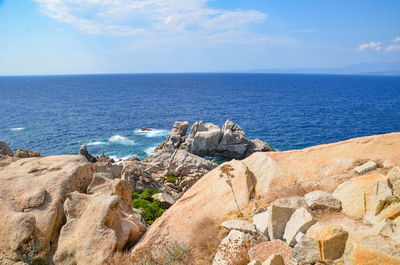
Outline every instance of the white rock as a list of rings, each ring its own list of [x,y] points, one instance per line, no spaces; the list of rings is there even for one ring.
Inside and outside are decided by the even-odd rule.
[[[314,264],[319,261],[320,261],[320,250],[318,242],[314,239],[305,236],[299,243],[295,246],[292,253],[291,258],[295,263],[296,264],[302,264],[306,265],[310,264]]]
[[[310,209],[315,210],[320,210],[318,209],[325,210],[336,211],[340,211],[342,206],[341,207],[341,202],[330,194],[326,192],[322,191],[314,191],[305,195],[304,197],[307,204]]]
[[[239,256],[245,247],[249,245],[252,237],[248,234],[235,230],[231,230],[229,234],[222,240],[219,246],[216,254],[213,261],[212,265],[229,265],[233,262],[238,259]]]
[[[221,226],[229,230],[236,230],[247,233],[256,233],[256,229],[255,225],[247,221],[241,220],[230,220],[222,223]]]
[[[293,247],[297,242],[296,240],[296,236],[299,232],[304,233],[312,226],[315,222],[312,215],[306,209],[302,207],[302,208],[297,209],[290,218],[286,225],[286,226],[283,238],[289,245]]]
[[[173,205],[175,203],[175,199],[170,195],[166,193],[158,193],[152,196],[155,200],[156,199],[160,200],[161,203],[164,203],[169,205]]]
[[[268,211],[270,212],[268,224],[268,233],[271,240],[279,239],[283,239],[283,235],[285,230],[286,224],[289,220],[291,216],[298,208],[303,207],[307,207],[304,198],[300,197],[289,197],[287,198],[283,198],[275,201],[269,206]]]
[[[359,166],[353,169],[359,174],[363,174],[367,172],[371,171],[377,168],[378,167],[377,163],[373,161],[368,161],[370,162],[364,163],[365,164]]]
[[[267,237],[267,239],[269,239],[268,232],[268,222],[270,217],[269,216],[269,212],[267,209],[267,211],[256,214],[253,217],[253,223],[256,227],[259,232]]]
[[[389,239],[397,243],[398,244],[400,244],[400,227],[395,224],[392,220],[388,219],[387,219],[372,227],[369,232],[374,235],[379,235]]]

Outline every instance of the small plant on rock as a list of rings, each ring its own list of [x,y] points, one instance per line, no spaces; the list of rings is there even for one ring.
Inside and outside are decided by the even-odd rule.
[[[239,216],[243,216],[243,215],[238,204],[234,189],[233,190],[233,186],[232,182],[234,178],[233,172],[234,170],[231,165],[227,164],[226,164],[220,167],[220,177],[225,177],[225,181],[229,186],[233,195],[235,203],[237,207],[239,214]]]
[[[27,264],[36,265],[45,265],[49,264],[48,260],[47,259],[47,253],[44,248],[40,242],[40,238],[39,240],[34,240],[33,238],[29,238],[21,245],[21,250],[23,253],[22,257],[22,261],[29,263]]]

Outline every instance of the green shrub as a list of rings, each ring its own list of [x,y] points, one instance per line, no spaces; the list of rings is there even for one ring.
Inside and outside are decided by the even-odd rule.
[[[176,184],[176,183],[178,179],[179,178],[173,175],[167,175],[169,176],[164,176],[166,182],[167,182],[171,183]]]
[[[133,207],[139,209],[143,209],[141,215],[146,222],[151,225],[153,222],[165,212],[165,209],[163,209],[160,201],[152,198],[153,195],[159,193],[159,191],[157,190],[152,189],[148,189],[144,191],[133,192],[132,195],[133,203]]]
[[[153,201],[153,200],[152,196],[160,192],[159,190],[155,189],[146,189],[148,190],[140,191],[133,192],[131,196],[133,200],[140,199],[147,200],[151,202]]]

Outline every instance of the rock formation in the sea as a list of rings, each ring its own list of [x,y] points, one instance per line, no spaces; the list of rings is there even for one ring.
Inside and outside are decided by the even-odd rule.
[[[128,183],[113,176],[111,168],[89,163],[83,156],[71,156],[58,156],[21,158],[5,156],[0,156],[0,264],[14,264],[20,261],[31,264],[48,264],[52,262],[56,264],[104,264],[104,260],[117,251],[123,251],[130,248],[141,236],[145,230],[145,226],[132,208],[130,193],[132,189]],[[107,172],[96,175],[95,172]]]
[[[253,140],[248,140],[243,130],[236,124],[229,120],[227,120],[221,130],[218,126],[211,123],[195,122],[192,126],[188,136],[185,136],[189,125],[188,121],[182,122],[175,122],[173,127],[166,141],[161,144],[156,150],[169,149],[183,149],[193,154],[204,157],[205,156],[226,158],[229,159],[242,159],[256,152],[274,151],[274,149],[267,143],[257,139]]]
[[[396,194],[395,186],[400,182],[400,171],[397,166],[400,165],[400,133],[387,134],[353,139],[347,141],[313,147],[296,151],[256,153],[243,160],[227,162],[205,175],[195,184],[170,208],[152,225],[142,240],[133,248],[132,258],[138,265],[151,254],[156,260],[162,252],[176,250],[178,244],[192,251],[193,259],[209,256],[207,263],[198,264],[235,264],[231,260],[242,260],[244,264],[311,264],[400,264],[400,199]],[[373,160],[378,165],[360,173],[355,168]]]

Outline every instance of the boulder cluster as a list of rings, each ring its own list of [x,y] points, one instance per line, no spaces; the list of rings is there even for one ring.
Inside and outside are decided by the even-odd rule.
[[[122,178],[130,183],[135,191],[141,191],[149,189],[153,189],[160,190],[165,196],[172,197],[176,201],[193,185],[204,175],[219,165],[214,162],[192,154],[184,150],[178,149],[174,150],[170,149],[164,149],[142,160],[129,160],[124,162],[122,172]]]
[[[94,157],[96,163],[90,163],[84,148],[76,155],[42,157],[26,150],[15,156],[4,142],[0,143],[0,264],[78,264],[136,264],[253,265],[381,265],[400,265],[400,132],[354,139],[342,142],[286,152],[257,152],[242,160],[231,160],[220,165],[189,152],[183,148],[160,147],[154,155],[142,160],[134,159],[117,164],[107,156]],[[135,209],[132,191],[157,190],[157,194],[149,193],[140,200],[159,203],[167,210],[150,225],[142,214],[143,209]]]
[[[135,158],[125,161],[122,172],[123,178],[129,182],[133,187],[135,191],[139,191],[149,189],[156,189],[161,191],[162,195],[158,195],[161,201],[165,203],[173,202],[177,200],[193,185],[204,175],[218,166],[214,160],[205,159],[204,156],[220,157],[226,159],[243,158],[255,152],[264,151],[270,151],[275,150],[269,146],[269,144],[256,139],[251,141],[247,139],[243,130],[237,125],[227,119],[222,129],[212,123],[195,122],[192,127],[188,136],[186,134],[190,124],[187,121],[183,122],[175,122],[173,127],[167,138],[161,145],[156,148],[155,153],[142,160]],[[82,153],[85,157],[89,156],[87,160],[93,159],[87,151]],[[147,128],[141,128],[146,130],[150,130]],[[164,198],[169,198],[168,202]]]
[[[222,240],[213,261],[213,265],[223,265],[234,264],[243,248],[248,248],[248,255],[252,265],[259,264],[266,265],[277,264],[281,265],[290,264],[308,265],[321,264],[400,264],[400,198],[397,190],[392,188],[400,181],[400,166],[395,166],[386,175],[376,174],[362,175],[340,184],[332,194],[318,190],[308,193],[303,197],[287,197],[273,201],[265,211],[260,211],[252,216],[252,221],[236,220],[225,221],[220,225],[231,232]],[[251,244],[257,235],[263,236],[263,243]],[[361,174],[375,169],[371,167],[367,170],[363,170]],[[373,164],[372,160],[361,166]],[[359,167],[354,170],[358,172]]]
[[[248,140],[242,128],[230,120],[227,120],[221,130],[218,125],[210,123],[203,123],[202,121],[198,121],[193,124],[187,137],[186,134],[189,124],[187,121],[183,122],[175,122],[173,128],[166,141],[161,144],[156,150],[171,149],[182,149],[199,156],[204,157],[204,156],[225,158],[230,159],[242,159],[256,152],[274,151],[274,149],[267,143],[257,139],[253,140]]]
[[[400,264],[400,166],[400,133],[353,139],[343,142],[313,147],[297,151],[256,153],[241,161],[234,160],[223,164],[207,174],[190,189],[163,215],[151,226],[144,237],[132,250],[132,258],[141,257],[143,251],[151,249],[152,255],[156,258],[160,250],[168,248],[174,242],[180,242],[196,252],[200,249],[215,249],[208,263],[194,262],[193,264],[233,265],[242,264],[287,264],[311,265],[316,264],[343,264],[347,265],[376,264]],[[210,254],[202,251],[195,259]],[[212,228],[218,226],[218,231]]]
[[[146,230],[146,226],[137,210],[133,209],[131,196],[132,188],[129,183],[120,178],[121,167],[104,160],[93,164],[88,162],[85,157],[78,155],[21,158],[11,154],[6,156],[0,156],[0,264],[103,264],[116,253],[128,250],[140,239]]]
[[[12,149],[3,141],[0,141],[0,156],[11,156],[19,158],[38,157],[40,157],[41,156],[39,152],[35,152],[27,150],[21,148],[16,151],[18,152],[13,153]]]

